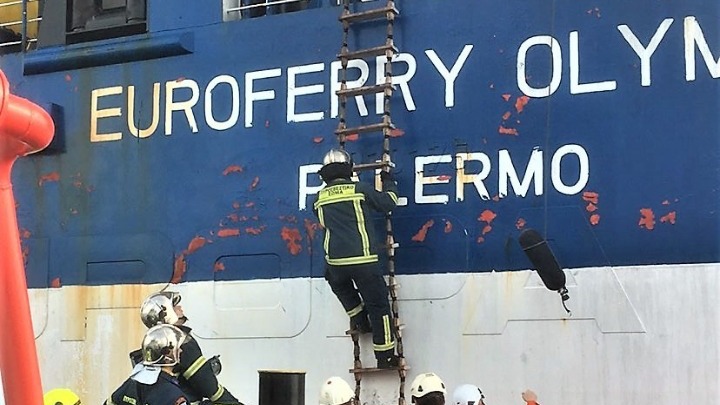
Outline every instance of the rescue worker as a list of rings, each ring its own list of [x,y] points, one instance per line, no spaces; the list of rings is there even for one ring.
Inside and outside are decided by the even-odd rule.
[[[370,184],[352,181],[352,160],[345,150],[332,149],[324,156],[323,165],[319,173],[326,185],[319,193],[313,208],[324,230],[324,244],[326,264],[325,277],[350,318],[351,328],[361,333],[373,332],[373,345],[378,368],[390,368],[399,366],[399,360],[395,353],[395,342],[387,288],[378,259],[378,249],[371,214],[373,210],[388,214],[397,204],[397,189],[390,173],[382,170],[381,175],[383,191],[379,192]]]
[[[43,400],[43,405],[81,405],[81,401],[79,397],[74,392],[69,389],[63,388],[57,388],[49,391],[44,395]]]
[[[331,377],[325,381],[320,391],[319,405],[355,405],[355,392],[345,380],[339,377]]]
[[[216,376],[221,371],[221,364],[216,356],[207,361],[198,343],[190,334],[192,329],[184,324],[188,319],[184,314],[180,301],[181,297],[178,292],[165,291],[152,294],[144,301],[141,307],[141,320],[148,328],[161,324],[174,325],[186,334],[177,368],[179,375],[178,379],[181,387],[191,403],[213,404],[220,405],[241,405],[243,404],[219,383]],[[205,397],[209,401],[201,402]]]
[[[444,405],[445,403],[446,388],[443,381],[433,372],[419,374],[413,381],[411,385],[411,402],[417,405]]]
[[[484,396],[480,388],[474,385],[470,384],[465,384],[456,388],[453,394],[453,402],[457,405],[485,405],[484,400]]]
[[[181,389],[175,376],[175,369],[179,362],[181,347],[186,336],[181,330],[171,325],[158,325],[148,330],[142,341],[143,362],[135,366],[130,377],[105,401],[104,405],[138,404],[149,405],[189,405],[189,402]]]

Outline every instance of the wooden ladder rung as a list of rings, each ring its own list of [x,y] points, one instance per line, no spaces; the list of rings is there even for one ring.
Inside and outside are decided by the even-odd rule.
[[[344,12],[339,18],[340,21],[346,23],[352,23],[364,21],[376,20],[381,18],[385,18],[388,20],[392,20],[401,13],[392,4],[384,7],[355,13],[348,13]]]
[[[372,124],[340,129],[335,130],[335,135],[345,135],[365,133],[372,132],[377,132],[382,131],[385,129],[395,129],[395,126],[391,123],[380,122],[380,123]]]
[[[357,164],[353,166],[353,171],[356,172],[371,170],[381,169],[387,167],[395,167],[394,163],[390,161],[381,161],[379,162],[365,163],[361,164]]]
[[[381,46],[358,50],[350,52],[342,52],[336,56],[339,59],[357,59],[372,56],[376,56],[385,55],[387,51],[391,51],[394,54],[399,52],[397,48],[392,44],[389,44]]]
[[[336,91],[336,95],[340,97],[351,97],[359,95],[373,94],[380,93],[393,90],[393,85],[390,83],[383,83],[375,85],[359,87]]]
[[[401,366],[386,368],[354,368],[349,370],[349,372],[354,374],[363,373],[370,373],[388,371],[406,371],[410,369],[407,365],[399,365]]]

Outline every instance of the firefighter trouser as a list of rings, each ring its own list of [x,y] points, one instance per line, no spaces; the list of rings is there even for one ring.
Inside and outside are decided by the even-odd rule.
[[[342,266],[327,265],[325,277],[334,293],[342,304],[348,315],[353,320],[368,314],[373,332],[373,344],[376,357],[386,356],[390,352],[394,352],[395,342],[390,309],[387,286],[381,272],[379,262],[366,264]]]

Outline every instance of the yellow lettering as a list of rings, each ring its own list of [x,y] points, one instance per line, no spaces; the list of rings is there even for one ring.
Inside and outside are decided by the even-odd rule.
[[[135,122],[135,86],[128,86],[128,127],[131,134],[139,138],[145,138],[151,136],[156,130],[158,126],[160,117],[159,114],[160,87],[160,83],[158,82],[153,84],[152,107],[152,119],[149,127],[145,129],[138,129]],[[142,109],[140,112],[142,116]]]
[[[117,117],[121,116],[122,112],[120,107],[116,107],[103,109],[98,109],[98,99],[103,96],[118,95],[122,94],[123,90],[122,86],[113,86],[115,87],[102,88],[93,90],[91,94],[90,139],[91,142],[103,142],[120,140],[122,137],[122,132],[117,132],[102,134],[98,132],[98,120],[102,118]]]
[[[123,396],[122,401],[133,405],[136,405],[136,399],[127,396]]]

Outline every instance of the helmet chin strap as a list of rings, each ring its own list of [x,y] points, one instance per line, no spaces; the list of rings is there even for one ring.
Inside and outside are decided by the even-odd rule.
[[[184,315],[181,317],[179,317],[177,322],[175,323],[181,325],[187,322],[188,320],[188,318]]]

